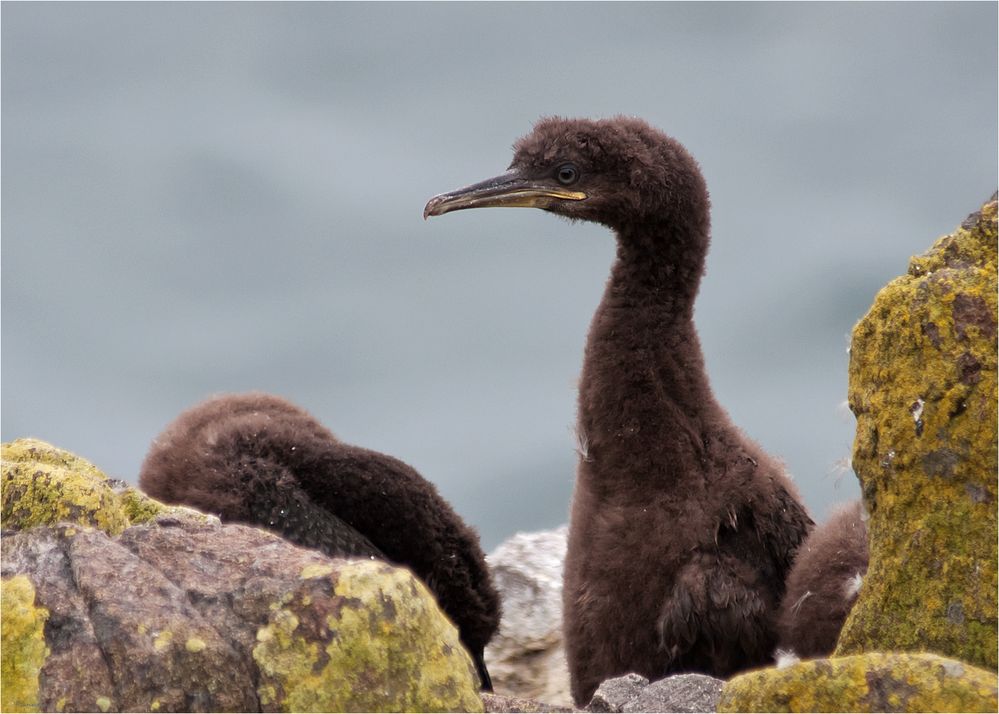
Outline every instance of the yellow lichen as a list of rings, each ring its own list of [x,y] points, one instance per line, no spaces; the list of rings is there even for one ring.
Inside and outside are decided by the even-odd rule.
[[[724,685],[717,710],[721,712],[761,711],[776,712],[839,712],[921,711],[930,712],[995,712],[999,703],[995,673],[950,659],[926,653],[869,653],[861,655],[804,661],[782,669],[772,668],[753,671],[733,678]]]
[[[2,467],[2,517],[5,527],[17,530],[66,521],[100,529],[111,535],[117,535],[129,526],[147,522],[160,515],[176,515],[199,521],[210,522],[213,517],[185,507],[164,505],[130,486],[110,482],[104,473],[88,461],[69,452],[35,439],[20,439],[0,446]]]
[[[0,679],[2,686],[0,693],[0,711],[39,711],[39,675],[49,653],[44,637],[44,625],[49,613],[46,609],[35,604],[35,589],[28,577],[24,575],[17,575],[0,581],[0,602],[2,606],[0,622]]]
[[[192,653],[197,653],[203,651],[207,646],[203,639],[196,637],[189,637],[185,643],[185,649]]]
[[[0,447],[2,466],[2,517],[5,527],[21,529],[39,525],[52,525],[61,521],[67,521],[98,528],[112,535],[119,534],[129,523],[103,473],[87,461],[39,440],[21,439]]]
[[[217,521],[216,517],[185,506],[169,505],[163,503],[130,486],[117,486],[115,490],[116,495],[130,525],[137,525],[149,522],[160,516],[174,516],[197,522],[208,523]]]
[[[330,565],[326,563],[314,563],[306,566],[302,569],[299,577],[302,579],[308,579],[328,576],[329,575],[334,572],[334,568]]]
[[[169,647],[172,641],[173,633],[167,629],[157,634],[153,642],[153,648],[155,652],[161,652]]]
[[[997,423],[997,276],[996,204],[993,200],[954,234],[941,238],[927,254],[911,259],[909,273],[890,282],[878,295],[868,315],[855,327],[850,362],[850,405],[858,419],[853,459],[869,514],[870,564],[863,591],[842,629],[837,656],[875,650],[933,651],[991,668],[997,667],[997,521],[996,517]]]
[[[111,706],[111,699],[105,696],[101,696],[96,699],[97,708],[103,712],[107,712]]]
[[[317,579],[306,580],[293,597],[274,611],[269,624],[259,631],[253,654],[261,674],[258,692],[262,706],[285,711],[482,711],[482,703],[477,693],[477,681],[472,661],[461,645],[455,628],[444,616],[425,587],[406,570],[364,560],[347,564],[327,579],[334,584],[333,599],[323,595],[322,583]],[[302,605],[307,596],[312,604]]]

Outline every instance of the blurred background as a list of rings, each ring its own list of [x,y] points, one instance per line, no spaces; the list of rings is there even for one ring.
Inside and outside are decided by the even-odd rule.
[[[679,139],[699,159],[713,198],[713,240],[696,314],[713,388],[736,422],[788,466],[815,518],[860,493],[849,462],[855,421],[846,406],[848,335],[880,287],[990,196],[997,185],[997,4],[949,3],[498,3],[100,3],[3,3],[2,28],[2,439],[35,436],[85,456],[113,476],[134,482],[150,442],[179,412],[213,393],[265,389],[302,405],[346,441],[392,454],[419,469],[481,533],[486,550],[514,532],[565,523],[576,461],[570,437],[584,339],[614,256],[613,237],[600,226],[572,225],[537,210],[467,211],[424,223],[421,210],[430,196],[504,171],[512,144],[542,114],[589,117],[637,114]]]

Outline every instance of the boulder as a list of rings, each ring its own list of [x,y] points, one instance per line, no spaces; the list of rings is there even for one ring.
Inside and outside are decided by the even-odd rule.
[[[625,704],[621,711],[626,713],[643,712],[715,712],[724,681],[702,674],[691,673],[671,676],[651,683],[641,692],[637,698]]]
[[[625,713],[658,712],[715,712],[724,681],[702,674],[693,673],[674,675],[650,683],[645,677],[633,673],[607,680],[599,685],[585,711],[590,712]]]
[[[485,712],[492,712],[510,714],[537,714],[555,712],[573,712],[578,710],[572,708],[548,704],[534,700],[482,692],[481,697],[483,701]]]
[[[117,488],[65,453],[34,441],[25,451],[4,447],[2,567],[3,599],[3,709],[59,711],[482,711],[475,669],[456,632],[424,585],[407,570],[376,561],[333,560],[252,527],[225,524],[186,509],[168,509],[133,491]],[[31,450],[38,458],[7,458]]]
[[[777,712],[995,712],[999,706],[995,673],[950,659],[927,653],[869,653],[838,658],[806,660],[784,668],[767,668],[737,676],[724,684],[717,712],[765,711]]]
[[[486,649],[485,656],[496,693],[538,700],[554,705],[572,707],[568,671],[562,639],[562,567],[565,555],[567,527],[563,526],[555,530],[516,534],[502,543],[487,559],[503,604],[503,612],[499,630]]]
[[[615,677],[604,681],[598,686],[586,708],[588,712],[611,713],[621,712],[626,704],[638,698],[649,684],[649,680],[645,677],[636,673],[630,673],[619,677]]]
[[[924,254],[911,259],[907,274],[892,281],[879,292],[870,311],[854,329],[849,368],[849,403],[858,420],[853,459],[869,518],[870,564],[856,603],[842,628],[835,655],[845,655],[876,651],[931,651],[994,670],[997,666],[997,469],[997,206],[995,197]]]

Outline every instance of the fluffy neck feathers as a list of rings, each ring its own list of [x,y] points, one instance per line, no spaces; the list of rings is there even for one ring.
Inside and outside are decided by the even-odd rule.
[[[703,358],[692,315],[707,244],[707,233],[678,235],[676,231],[647,226],[643,233],[619,231],[617,257],[603,298],[591,324],[580,385],[579,426],[588,443],[588,456],[580,477],[609,488],[633,480],[662,479],[669,484],[691,477],[691,463],[704,463],[707,451],[705,423],[717,424],[720,412],[705,374]]]

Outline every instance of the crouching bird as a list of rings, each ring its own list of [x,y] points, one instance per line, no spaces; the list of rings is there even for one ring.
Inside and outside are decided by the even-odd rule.
[[[812,525],[781,465],[735,427],[712,393],[692,315],[709,241],[709,198],[698,164],[678,142],[637,118],[595,120],[553,118],[539,120],[532,132],[515,143],[513,161],[505,174],[430,199],[424,217],[489,206],[535,207],[572,219],[600,223],[615,231],[618,252],[601,302],[590,325],[579,386],[577,433],[581,445],[564,570],[564,635],[575,702],[584,705],[602,680],[633,671],[654,680],[675,672],[701,672],[721,677],[771,662],[776,643],[776,615],[793,555]]]
[[[221,520],[259,525],[297,544],[335,556],[371,557],[406,566],[430,588],[441,607],[458,628],[461,639],[475,661],[483,689],[492,689],[482,652],[499,625],[500,603],[475,532],[458,516],[432,485],[405,463],[384,454],[344,444],[309,414],[287,401],[266,393],[216,396],[182,413],[154,440],[141,468],[140,485],[148,494],[166,503],[187,505],[219,516]]]
[[[826,521],[814,529],[798,550],[786,581],[786,590],[778,615],[778,666],[790,664],[800,659],[826,657],[833,653],[845,620],[856,601],[869,564],[867,516],[860,500],[838,507]]]

